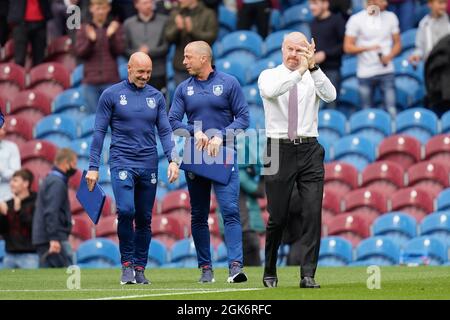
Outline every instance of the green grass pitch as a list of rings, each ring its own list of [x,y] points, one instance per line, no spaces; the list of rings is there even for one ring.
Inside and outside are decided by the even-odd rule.
[[[269,300],[342,299],[450,299],[450,267],[398,267],[381,267],[380,289],[367,289],[367,282],[370,275],[364,267],[319,268],[315,278],[321,285],[322,289],[299,289],[299,272],[297,267],[278,267],[279,284],[278,288],[264,288],[261,281],[262,267],[245,267],[249,282],[239,284],[229,284],[225,282],[229,272],[223,268],[215,270],[215,284],[198,284],[199,269],[147,269],[146,274],[151,281],[152,285],[129,285],[123,286],[119,285],[120,269],[101,270],[95,269],[81,269],[80,281],[81,289],[67,289],[67,281],[70,276],[65,269],[13,270],[0,269],[0,299],[22,300],[27,299],[48,299],[52,300],[73,299],[116,299],[213,300]]]

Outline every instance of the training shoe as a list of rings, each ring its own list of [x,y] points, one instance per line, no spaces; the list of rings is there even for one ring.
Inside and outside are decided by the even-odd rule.
[[[135,276],[135,272],[133,267],[131,263],[130,262],[126,262],[122,264],[122,274],[120,283],[121,285],[128,284],[136,284]]]
[[[240,263],[236,262],[233,262],[229,270],[229,276],[227,280],[228,283],[236,283],[245,282],[247,281],[247,277],[243,271],[241,266]]]
[[[201,276],[199,280],[199,283],[214,283],[215,281],[214,277],[214,273],[211,267],[209,266],[202,266],[201,269]]]
[[[135,268],[135,280],[137,284],[150,284],[150,282],[145,276],[144,271],[145,269],[141,267],[137,267],[139,268]]]

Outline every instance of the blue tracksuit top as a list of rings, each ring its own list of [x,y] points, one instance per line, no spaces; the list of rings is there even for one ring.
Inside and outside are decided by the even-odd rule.
[[[174,149],[174,143],[172,139],[172,131],[168,120],[164,98],[161,92],[149,85],[139,89],[127,79],[106,89],[100,97],[97,108],[95,121],[93,141],[91,146],[89,166],[90,170],[98,170],[103,142],[109,124],[112,132],[109,163],[111,169],[116,167],[133,168],[157,169],[158,165],[157,144],[155,134],[155,125],[156,127],[166,156],[170,162],[172,158],[171,154]]]
[[[181,83],[176,89],[169,114],[169,120],[173,131],[180,129],[188,130],[191,136],[201,128],[194,128],[194,121],[202,121],[202,132],[215,129],[215,133],[209,134],[209,138],[214,135],[218,135],[225,140],[226,129],[247,129],[249,124],[249,113],[247,103],[238,81],[232,76],[222,72],[214,70],[209,76],[207,80],[201,81],[192,76]],[[181,123],[185,112],[189,123]]]

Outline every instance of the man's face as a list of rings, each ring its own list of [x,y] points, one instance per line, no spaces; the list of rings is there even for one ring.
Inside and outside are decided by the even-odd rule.
[[[368,0],[367,2],[367,6],[373,5],[379,7],[380,9],[380,11],[385,11],[388,5],[388,4],[387,0]]]
[[[430,9],[434,16],[440,17],[444,15],[446,13],[447,7],[447,1],[445,0],[434,0],[430,2],[429,1],[428,5],[430,8]]]
[[[319,0],[310,0],[309,2],[309,6],[312,14],[314,17],[318,17],[322,15],[326,10],[325,1]]]
[[[292,71],[293,71],[299,68],[302,56],[300,55],[301,51],[301,47],[305,47],[305,43],[303,41],[299,41],[285,40],[282,47],[283,61],[286,67]]]
[[[25,180],[21,177],[20,176],[16,176],[12,178],[10,182],[10,188],[13,195],[18,195],[23,192],[29,189],[29,181]]]
[[[136,8],[139,13],[145,16],[149,16],[152,13],[153,9],[153,0],[138,0],[135,5]]]
[[[129,77],[131,82],[135,84],[138,88],[143,88],[147,83],[150,79],[152,71],[152,63],[146,64],[136,62],[132,64],[129,64],[128,69]]]
[[[192,76],[196,76],[200,73],[204,63],[204,61],[206,58],[195,51],[188,45],[185,49],[184,52],[184,57],[183,64],[185,67],[187,72]]]
[[[180,7],[183,8],[187,8],[191,6],[196,0],[178,0],[179,4]]]
[[[97,21],[106,21],[107,18],[110,11],[110,5],[108,4],[95,4],[90,6],[90,11],[92,15],[92,18]]]

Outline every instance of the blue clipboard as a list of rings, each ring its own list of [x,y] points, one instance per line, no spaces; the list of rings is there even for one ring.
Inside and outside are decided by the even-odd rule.
[[[220,146],[219,153],[216,157],[209,156],[206,148],[199,152],[195,147],[194,139],[187,139],[183,153],[183,159],[180,165],[180,169],[225,185],[227,185],[231,177],[231,173],[235,170],[235,149]]]
[[[76,197],[90,218],[94,224],[98,224],[105,201],[106,197],[105,193],[100,185],[97,182],[92,192],[89,191],[85,177],[87,172],[88,171],[84,170],[81,179],[79,188],[76,194]]]

